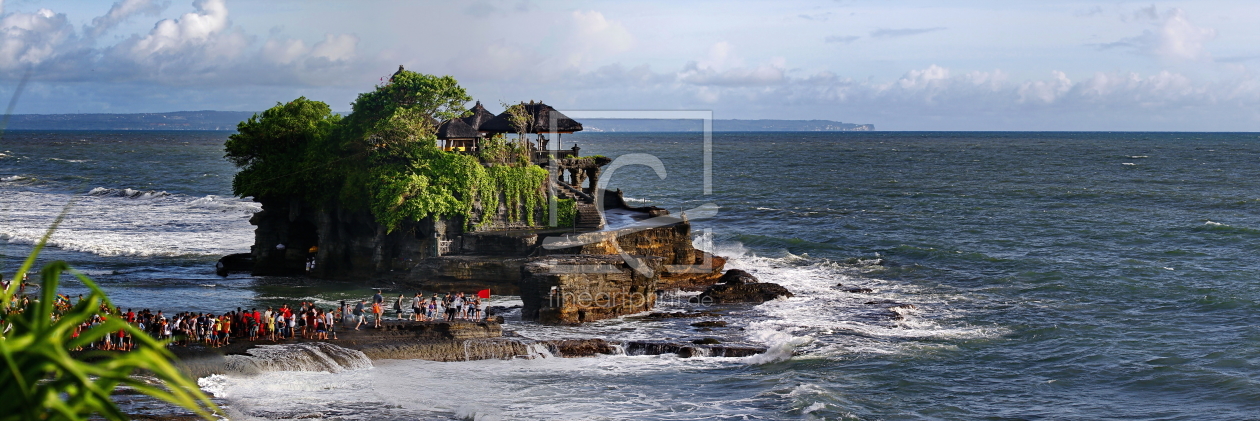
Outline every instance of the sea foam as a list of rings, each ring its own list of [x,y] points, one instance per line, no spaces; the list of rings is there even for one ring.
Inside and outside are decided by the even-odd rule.
[[[198,256],[232,254],[248,250],[253,241],[253,228],[247,220],[262,207],[258,204],[240,199],[215,196],[193,197],[157,191],[97,187],[84,195],[76,195],[29,191],[4,191],[0,196],[0,238],[16,244],[33,244],[38,241],[66,205],[70,205],[65,219],[51,238],[49,244],[66,250],[85,252],[105,256]]]

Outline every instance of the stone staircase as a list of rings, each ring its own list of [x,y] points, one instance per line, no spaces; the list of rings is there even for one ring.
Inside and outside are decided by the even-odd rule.
[[[562,182],[557,182],[555,185],[555,191],[558,198],[575,200],[576,207],[575,228],[581,229],[596,230],[602,229],[605,224],[604,218],[597,208],[594,202],[594,198],[590,195]]]

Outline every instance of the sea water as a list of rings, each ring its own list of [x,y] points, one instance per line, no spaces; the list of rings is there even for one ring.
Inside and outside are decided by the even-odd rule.
[[[666,171],[664,180],[649,166],[629,165],[604,176],[610,188],[623,190],[633,204],[663,206],[676,213],[711,203],[719,207],[714,218],[693,219],[698,244],[767,282],[781,283],[797,296],[761,304],[702,309],[686,303],[686,295],[662,297],[660,309],[720,311],[729,326],[702,332],[687,320],[610,319],[576,327],[545,327],[510,319],[504,328],[534,339],[597,337],[618,340],[690,340],[708,337],[768,347],[767,354],[742,358],[614,355],[591,358],[540,358],[442,363],[414,360],[387,360],[344,366],[267,364],[267,375],[219,375],[198,380],[237,418],[444,419],[1248,419],[1260,417],[1260,164],[1260,135],[1247,133],[870,133],[715,133],[708,148],[700,134],[580,133],[562,137],[588,155],[657,157]],[[356,286],[308,279],[213,275],[213,262],[223,254],[249,251],[256,202],[231,196],[232,166],[221,158],[226,132],[10,132],[0,141],[0,269],[8,276],[48,225],[64,209],[68,216],[42,258],[63,259],[98,280],[122,307],[215,312],[305,300],[328,302],[371,295]],[[497,304],[520,303],[513,297],[495,297]],[[83,288],[67,278],[72,296]]]

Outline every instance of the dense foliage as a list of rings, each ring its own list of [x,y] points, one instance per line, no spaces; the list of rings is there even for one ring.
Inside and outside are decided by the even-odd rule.
[[[576,201],[573,199],[557,199],[557,226],[560,227],[569,228],[574,226],[576,222],[576,215],[577,211],[576,206]]]
[[[334,115],[327,104],[302,97],[287,103],[280,104],[238,125],[238,133],[231,135],[225,145],[226,157],[241,169],[233,181],[234,193],[241,196],[253,196],[261,198],[276,196],[286,196],[296,191],[302,191],[312,180],[314,168],[309,168],[307,157],[309,147],[327,139],[332,129],[340,120],[339,116]]]
[[[530,163],[528,150],[520,143],[509,143],[500,135],[484,140],[478,156],[444,151],[436,146],[435,130],[438,122],[466,114],[463,104],[472,100],[453,78],[400,71],[372,92],[360,94],[353,104],[353,112],[343,119],[332,114],[327,104],[302,98],[274,107],[238,125],[238,132],[226,142],[227,158],[242,169],[233,182],[235,195],[262,198],[296,198],[316,206],[336,205],[347,209],[368,209],[378,221],[392,231],[407,221],[417,221],[429,217],[461,217],[471,225],[476,214],[488,215],[478,222],[486,225],[504,204],[509,221],[534,224],[535,214],[542,204],[547,171]]]

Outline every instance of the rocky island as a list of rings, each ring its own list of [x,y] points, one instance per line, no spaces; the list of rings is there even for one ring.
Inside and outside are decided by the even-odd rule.
[[[400,69],[374,91],[360,95],[345,118],[333,114],[327,104],[302,98],[280,104],[241,123],[226,145],[227,158],[241,168],[233,183],[234,192],[263,204],[249,222],[257,227],[252,251],[219,260],[220,274],[240,269],[258,275],[306,276],[408,290],[491,290],[500,295],[520,295],[522,320],[550,324],[574,324],[652,311],[659,293],[671,290],[710,291],[698,298],[722,297],[711,303],[758,302],[792,294],[774,284],[759,284],[747,273],[728,273],[728,283],[721,284],[725,259],[693,247],[690,221],[661,208],[628,206],[621,191],[607,191],[599,179],[612,158],[581,155],[580,147],[561,148],[563,135],[583,130],[583,125],[542,102],[519,103],[495,116],[478,103],[468,110],[463,106],[472,100],[454,80]],[[392,331],[429,333],[397,336],[435,341],[462,341],[498,337],[500,325],[487,321],[469,338],[433,336],[435,327],[393,327]],[[608,346],[586,344],[589,349],[605,350]]]

